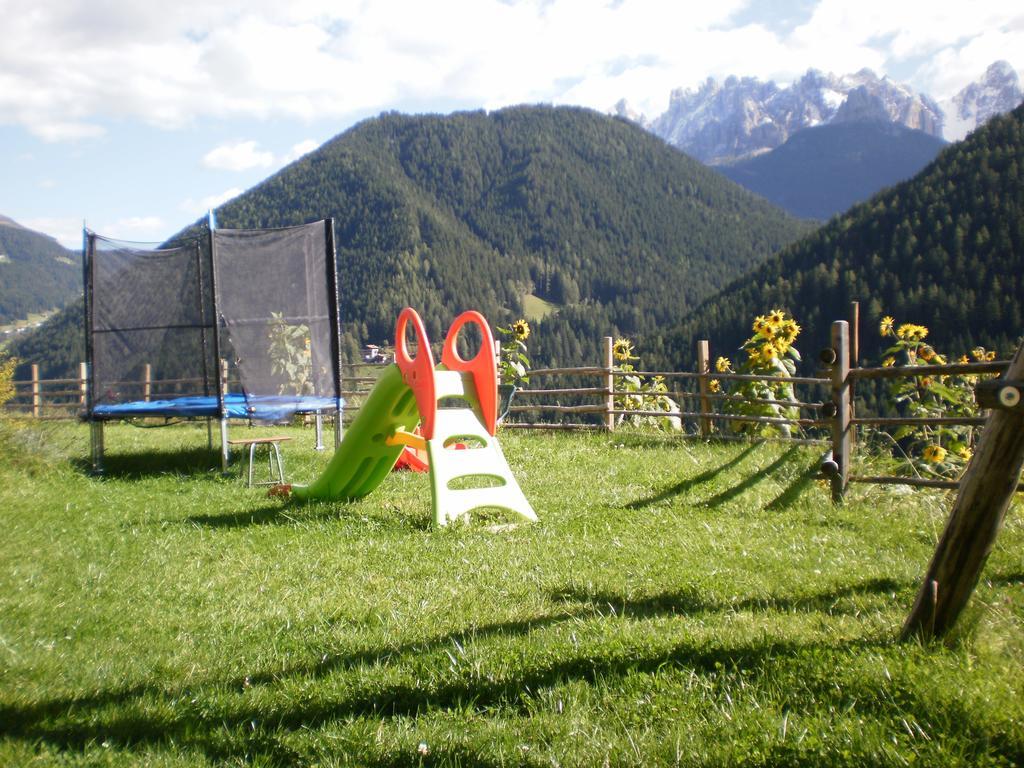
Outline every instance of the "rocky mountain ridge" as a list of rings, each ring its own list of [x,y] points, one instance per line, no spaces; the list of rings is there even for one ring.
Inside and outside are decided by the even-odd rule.
[[[1020,103],[1022,95],[1017,74],[1007,62],[995,62],[978,81],[965,87],[956,97],[942,105],[929,96],[868,69],[840,76],[811,69],[788,87],[751,77],[728,77],[722,82],[710,77],[697,89],[676,89],[671,95],[668,110],[651,120],[636,113],[624,99],[612,109],[619,116],[639,122],[668,143],[710,165],[728,164],[778,148],[800,130],[830,123],[836,120],[881,119],[940,138],[957,140],[995,115],[1010,111]]]

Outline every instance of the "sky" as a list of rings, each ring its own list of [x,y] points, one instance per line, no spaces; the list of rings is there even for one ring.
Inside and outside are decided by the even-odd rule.
[[[673,88],[694,88],[709,77],[749,76],[789,83],[811,68],[842,75],[868,67],[940,100],[951,96],[1000,58],[1024,73],[1024,4],[1017,0],[858,0],[781,0],[777,2],[660,0],[311,0],[0,0],[0,214],[80,249],[83,223],[101,235],[140,242],[159,242],[356,123],[385,111],[438,113],[530,103],[575,104],[609,112],[621,98],[651,118],[666,110]]]

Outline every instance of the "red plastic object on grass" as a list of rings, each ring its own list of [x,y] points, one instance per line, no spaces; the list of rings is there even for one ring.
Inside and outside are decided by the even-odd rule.
[[[428,338],[418,312],[407,306],[400,314],[396,326],[395,353],[395,361],[401,371],[404,382],[413,391],[420,415],[422,436],[429,441],[433,436],[436,407],[436,395],[434,373],[434,362]],[[406,341],[406,331],[409,323],[413,324],[418,348],[416,358],[411,358]]]
[[[481,313],[470,309],[458,316],[448,331],[442,354],[442,364],[450,370],[470,373],[473,379],[484,425],[491,436],[495,436],[498,415],[497,374],[494,339],[486,320]],[[471,322],[478,325],[482,338],[481,346],[476,355],[469,361],[464,360],[458,353],[456,344],[458,336],[464,326]]]

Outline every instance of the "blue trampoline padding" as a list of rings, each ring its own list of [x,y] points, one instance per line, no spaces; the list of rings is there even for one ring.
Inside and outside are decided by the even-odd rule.
[[[344,400],[326,397],[299,396],[251,396],[247,398],[243,394],[231,393],[224,396],[226,417],[240,419],[275,420],[287,418],[293,414],[320,411],[333,411],[344,405]],[[216,417],[220,415],[216,396],[187,396],[180,398],[98,405],[93,408],[93,418],[121,418],[155,416],[171,418],[176,417]]]

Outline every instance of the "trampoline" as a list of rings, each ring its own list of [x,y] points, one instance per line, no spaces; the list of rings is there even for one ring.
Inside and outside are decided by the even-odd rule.
[[[333,411],[338,405],[333,398],[266,396],[247,396],[236,393],[224,395],[222,406],[215,396],[189,396],[171,399],[136,401],[115,404],[99,405],[93,410],[93,418],[100,420],[147,418],[181,419],[203,417],[219,417],[223,414],[227,419],[244,419],[273,422],[285,420],[296,414],[313,414]]]
[[[166,423],[202,418],[220,421],[222,469],[228,468],[228,420],[282,423],[301,413],[315,415],[317,448],[322,448],[322,415],[334,415],[336,444],[340,439],[342,400],[336,260],[331,219],[277,229],[218,230],[211,211],[206,238],[182,239],[170,247],[121,242],[85,230],[83,256],[88,384],[84,418],[90,422],[93,470],[102,471],[104,423],[114,420],[164,419]]]

